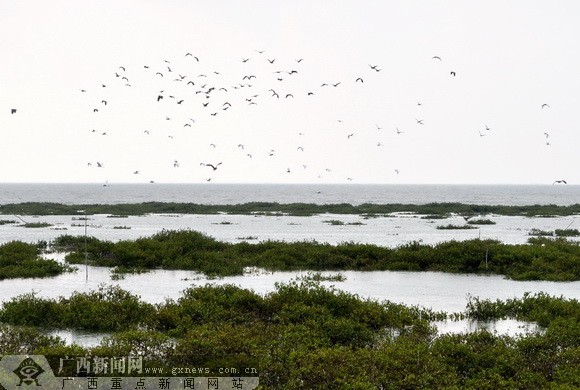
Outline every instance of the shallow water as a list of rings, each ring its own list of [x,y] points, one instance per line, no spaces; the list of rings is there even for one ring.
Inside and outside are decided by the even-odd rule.
[[[362,297],[382,301],[386,300],[407,305],[416,305],[438,311],[445,311],[451,313],[464,311],[470,295],[483,299],[497,299],[520,298],[527,292],[535,293],[542,291],[551,295],[580,299],[580,282],[516,281],[508,280],[501,276],[488,276],[434,272],[384,271],[344,271],[340,273],[347,279],[342,282],[321,282],[326,286],[334,286],[339,289]],[[4,302],[21,294],[33,291],[39,296],[54,298],[71,295],[74,291],[85,292],[98,289],[101,284],[112,284],[117,285],[141,297],[145,302],[160,303],[166,300],[179,298],[185,289],[210,283],[215,285],[232,284],[251,290],[263,295],[275,291],[275,283],[287,283],[297,278],[306,276],[309,272],[261,272],[210,280],[193,271],[158,270],[136,275],[128,275],[122,280],[112,280],[110,270],[105,267],[88,267],[80,266],[76,273],[67,273],[51,278],[4,280],[0,282],[0,300]],[[338,272],[324,271],[321,275],[334,275]],[[88,270],[88,282],[85,278]]]
[[[110,218],[106,215],[92,215],[87,218],[87,234],[101,239],[114,241],[139,238],[152,235],[165,229],[170,230],[189,229],[202,232],[219,240],[229,242],[239,242],[243,239],[253,242],[268,240],[293,241],[312,240],[334,244],[345,242],[364,243],[392,247],[414,241],[420,241],[429,244],[452,240],[483,239],[494,239],[510,244],[522,244],[528,240],[531,229],[554,231],[555,229],[580,228],[580,216],[574,216],[547,218],[535,218],[488,215],[484,218],[493,220],[496,225],[477,225],[475,229],[461,230],[439,230],[437,226],[450,224],[457,225],[465,225],[464,219],[459,216],[434,220],[422,219],[420,215],[414,215],[399,213],[381,217],[365,219],[357,215],[342,215],[326,214],[307,217],[246,215],[205,215],[153,214],[123,218]],[[84,221],[77,216],[29,216],[19,217],[28,222],[45,222],[53,225],[45,228],[25,228],[17,217],[3,216],[0,219],[15,220],[19,223],[0,225],[0,244],[14,240],[18,240],[34,243],[42,240],[49,241],[61,235],[84,235]],[[329,225],[328,220],[340,220],[345,225]],[[363,225],[349,225],[349,223],[360,223]],[[580,237],[573,237],[572,240],[580,240]]]

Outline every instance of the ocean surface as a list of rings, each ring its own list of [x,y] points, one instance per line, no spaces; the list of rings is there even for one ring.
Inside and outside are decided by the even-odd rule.
[[[0,184],[0,204],[28,202],[52,202],[68,204],[107,204],[147,202],[151,201],[208,204],[236,204],[256,201],[286,203],[348,203],[356,205],[366,203],[386,204],[391,203],[423,204],[433,202],[456,202],[470,204],[497,205],[522,205],[545,204],[567,205],[580,203],[580,185],[364,185],[354,184],[342,185],[320,184],[297,185],[267,184],[113,184],[106,185],[98,184]]]

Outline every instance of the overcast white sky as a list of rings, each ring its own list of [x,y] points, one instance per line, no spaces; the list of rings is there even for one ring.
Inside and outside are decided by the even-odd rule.
[[[558,179],[580,184],[580,44],[579,1],[311,1],[151,1],[1,0],[0,5],[0,182],[192,182],[305,183],[480,183],[549,184]],[[199,165],[222,163],[217,170]]]

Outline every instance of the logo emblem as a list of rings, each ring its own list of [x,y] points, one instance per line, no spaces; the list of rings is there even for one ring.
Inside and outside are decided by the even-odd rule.
[[[34,383],[38,386],[40,386],[37,377],[42,374],[45,370],[35,362],[32,358],[28,357],[29,358],[24,359],[20,364],[13,372],[19,377],[20,381],[16,386],[22,386],[23,382],[27,385]]]

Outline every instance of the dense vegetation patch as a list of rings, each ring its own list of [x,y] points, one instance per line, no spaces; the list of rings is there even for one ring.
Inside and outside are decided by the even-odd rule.
[[[446,225],[441,225],[436,227],[436,229],[441,230],[462,230],[477,229],[476,227],[469,225],[459,225],[450,224]]]
[[[10,278],[22,278],[55,276],[64,272],[71,271],[71,267],[66,265],[61,264],[56,261],[43,259],[40,255],[41,251],[40,246],[17,241],[12,241],[7,243],[0,245],[0,280]]]
[[[27,228],[40,228],[51,227],[52,225],[52,224],[45,222],[28,222],[21,225],[20,226]]]
[[[530,238],[529,244],[517,245],[507,245],[495,240],[482,240],[452,241],[431,245],[413,242],[393,248],[389,248],[368,244],[345,243],[333,245],[313,241],[293,242],[266,241],[255,243],[242,242],[233,244],[219,241],[196,231],[181,230],[177,231],[163,231],[150,237],[116,242],[102,241],[92,237],[88,237],[86,246],[90,265],[121,267],[125,270],[162,268],[169,269],[195,270],[210,275],[242,275],[245,267],[258,267],[270,270],[401,270],[499,274],[520,280],[580,280],[580,244],[562,239]],[[64,235],[53,241],[52,246],[56,249],[72,252],[65,258],[69,263],[84,264],[85,237]]]
[[[117,217],[125,215],[139,215],[152,213],[173,214],[212,214],[225,213],[232,214],[285,215],[307,216],[326,213],[335,214],[356,214],[369,216],[401,212],[407,212],[430,215],[446,216],[452,213],[468,216],[491,214],[515,216],[564,216],[580,214],[580,204],[566,206],[546,205],[509,206],[501,205],[478,205],[457,203],[397,204],[369,204],[353,205],[348,203],[330,204],[297,203],[283,204],[272,202],[253,202],[231,205],[209,205],[190,203],[150,202],[134,204],[101,204],[69,205],[56,203],[38,202],[25,202],[27,203],[5,204],[0,206],[0,214],[11,215],[71,215],[96,214],[111,214]]]
[[[92,324],[79,318],[76,329],[115,329],[112,320],[100,314],[105,312],[126,323],[124,330],[113,334],[96,347],[88,348],[66,344],[57,338],[45,336],[33,328],[0,326],[0,354],[42,354],[50,356],[142,356],[146,367],[206,367],[212,371],[217,367],[258,367],[261,389],[354,389],[519,388],[523,389],[578,388],[580,384],[579,302],[540,294],[493,304],[526,320],[544,320],[545,332],[517,337],[500,336],[484,331],[467,334],[438,336],[427,320],[433,313],[393,303],[368,300],[311,282],[278,284],[275,291],[265,296],[232,285],[218,286],[208,285],[187,289],[180,298],[151,306],[116,288],[109,287],[82,295],[82,300]],[[41,323],[50,305],[51,314],[63,318],[61,325],[71,320],[72,306],[80,294],[76,293],[68,299],[50,300],[22,296],[6,303],[0,312],[0,321],[31,325]],[[126,319],[113,315],[115,310],[125,314],[137,310],[136,314]],[[473,301],[471,307],[482,306],[483,301]],[[542,307],[546,308],[548,315],[542,315]],[[61,375],[75,375],[67,371]]]
[[[467,223],[471,225],[494,225],[497,223],[493,221],[488,219],[475,219],[473,220],[469,220]]]
[[[556,236],[561,237],[575,237],[580,236],[580,231],[577,229],[555,229],[554,233],[555,233]]]

